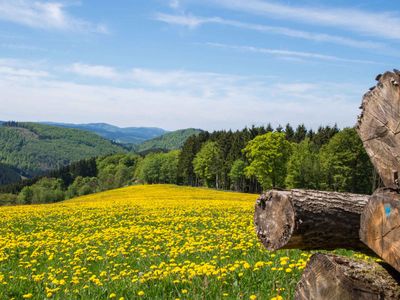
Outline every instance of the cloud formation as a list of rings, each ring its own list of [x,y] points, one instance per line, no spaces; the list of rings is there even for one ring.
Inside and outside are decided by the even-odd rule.
[[[363,41],[345,37],[334,35],[319,33],[297,30],[285,27],[275,26],[271,26],[242,22],[234,20],[230,20],[218,17],[209,17],[209,18],[183,14],[178,15],[174,14],[157,13],[154,17],[154,19],[165,23],[176,25],[184,26],[192,29],[207,24],[217,24],[230,26],[238,28],[273,34],[319,42],[324,42],[353,47],[365,49],[365,48],[372,49],[381,49],[386,47],[383,43],[368,41]]]
[[[350,59],[331,55],[327,55],[319,53],[311,52],[306,52],[287,50],[267,48],[263,48],[250,46],[230,45],[218,43],[207,43],[207,45],[214,47],[230,49],[255,53],[270,55],[286,59],[297,59],[302,60],[307,59],[338,62],[342,62],[364,64],[379,64],[376,62],[368,60]]]
[[[264,15],[272,18],[283,19],[291,22],[295,21],[310,24],[316,24],[322,26],[333,27],[342,29],[346,31],[351,31],[370,36],[374,36],[382,38],[400,40],[400,18],[399,14],[391,12],[382,12],[376,11],[372,12],[355,9],[333,8],[328,7],[320,8],[308,6],[298,6],[282,4],[270,1],[252,0],[207,0],[217,6],[233,10],[259,15]]]
[[[91,65],[79,63],[73,63],[67,70],[78,75],[85,76],[102,78],[107,79],[117,79],[119,76],[114,68],[112,67],[100,65]]]
[[[134,68],[121,71],[113,69],[123,84],[107,81],[103,84],[84,84],[64,79],[51,71],[63,68],[45,69],[41,65],[29,64],[22,72],[14,62],[0,59],[0,87],[2,94],[0,105],[8,109],[0,111],[0,119],[72,122],[107,122],[122,126],[154,126],[172,129],[195,127],[211,130],[218,129],[237,129],[254,124],[259,125],[270,122],[276,126],[288,122],[294,125],[305,122],[307,126],[314,128],[322,124],[332,124],[337,122],[339,126],[351,126],[355,121],[360,92],[359,86],[337,83],[290,81],[275,78],[249,77],[224,74],[178,70],[159,70]],[[94,75],[89,72],[87,76]]]
[[[106,26],[102,24],[94,24],[87,21],[76,18],[70,15],[66,10],[66,5],[59,2],[45,2],[21,0],[0,0],[0,20],[15,23],[34,28],[49,30],[59,30],[85,32],[108,33],[108,30]]]

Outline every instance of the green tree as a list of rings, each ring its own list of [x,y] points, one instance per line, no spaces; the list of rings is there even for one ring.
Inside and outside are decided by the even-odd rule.
[[[93,193],[100,191],[99,183],[97,178],[95,177],[86,177],[78,176],[74,181],[68,188],[66,194],[68,198],[73,198],[73,197],[85,195]]]
[[[98,176],[99,180],[99,184],[102,190],[106,190],[121,187],[133,183],[135,170],[139,159],[139,156],[135,154],[124,154],[122,153],[99,158],[97,162]]]
[[[303,188],[318,189],[320,186],[320,167],[317,147],[311,142],[309,138],[307,138],[298,144],[293,144],[293,151],[291,156],[288,162],[287,169],[287,176],[285,182],[287,188]]]
[[[167,153],[163,153],[162,156],[162,160],[160,170],[160,180],[165,183],[177,184],[178,174],[178,167],[180,151],[178,150],[174,150]]]
[[[346,128],[333,136],[328,143],[323,146],[320,151],[320,157],[322,173],[324,175],[322,187],[326,189],[338,191],[344,191],[358,193],[371,193],[373,180],[373,167],[360,139],[354,128]]]
[[[210,187],[214,186],[219,189],[218,181],[220,174],[221,166],[222,162],[221,157],[221,151],[219,148],[217,143],[213,141],[209,141],[205,143],[197,154],[193,161],[193,165],[195,174],[201,179],[206,186]]]
[[[291,152],[291,144],[286,140],[285,133],[273,132],[268,132],[268,133],[258,136],[249,142],[243,150],[250,163],[245,170],[247,177],[255,176],[265,190],[272,187],[284,187],[284,183],[286,175],[287,165]]]
[[[233,187],[236,191],[240,191],[244,189],[245,181],[245,169],[246,165],[244,161],[242,159],[238,159],[233,162],[231,169],[229,173],[229,177],[232,181]]]
[[[55,202],[63,200],[65,196],[62,185],[62,180],[60,179],[50,178],[44,177],[37,182],[31,186],[24,187],[18,196],[18,202],[22,204],[23,203],[27,204],[44,203],[48,203]]]

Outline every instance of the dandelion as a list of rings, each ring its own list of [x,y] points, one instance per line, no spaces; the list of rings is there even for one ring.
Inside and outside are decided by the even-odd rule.
[[[136,294],[139,296],[141,296],[145,295],[145,292],[144,291],[140,291]]]
[[[29,299],[33,297],[33,294],[29,293],[28,294],[24,294],[22,297],[24,298],[22,299]]]

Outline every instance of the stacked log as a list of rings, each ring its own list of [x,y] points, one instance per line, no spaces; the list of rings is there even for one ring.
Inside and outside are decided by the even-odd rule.
[[[264,246],[269,250],[296,248],[305,250],[346,248],[375,254],[384,260],[384,264],[363,261],[326,254],[313,254],[295,291],[295,299],[400,299],[400,181],[399,177],[400,169],[400,71],[395,70],[377,76],[377,85],[364,95],[361,107],[362,111],[357,123],[357,131],[370,158],[385,187],[377,190],[371,196],[343,193],[302,190],[272,190],[260,196],[256,203],[254,218],[257,235]]]
[[[347,300],[354,299],[360,300],[379,299],[400,299],[400,287],[398,279],[392,276],[393,272],[376,263],[370,263],[360,260],[356,260],[334,255],[320,254],[314,254],[310,259],[305,269],[301,279],[297,285],[294,298],[297,300],[310,300],[333,299]]]
[[[254,218],[257,235],[262,243],[268,250],[289,249],[295,248],[304,250],[317,249],[326,249],[347,248],[368,251],[366,245],[359,240],[360,219],[361,214],[368,201],[369,196],[356,194],[295,189],[290,191],[272,190],[260,196],[256,203]]]

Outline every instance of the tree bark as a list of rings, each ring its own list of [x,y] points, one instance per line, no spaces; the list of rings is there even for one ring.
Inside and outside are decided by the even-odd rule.
[[[377,77],[378,85],[364,95],[361,107],[362,111],[358,119],[357,128],[358,133],[371,160],[386,187],[399,187],[398,177],[400,170],[400,79],[400,73],[397,71],[393,72],[387,72],[383,75]]]
[[[345,257],[321,254],[314,254],[311,258],[306,267],[300,281],[297,285],[294,299],[299,300],[310,300],[331,299],[346,300],[355,299],[359,300],[400,299],[400,284],[399,275],[392,269],[388,266],[378,264],[378,263],[352,259]]]
[[[361,216],[360,235],[360,239],[378,255],[398,271],[400,272],[400,195],[396,192],[389,189],[382,189],[376,191],[371,197],[364,209]]]
[[[326,249],[345,248],[368,252],[371,251],[359,240],[360,216],[362,211],[368,200],[368,196],[348,193],[328,192],[295,189],[290,191],[272,190],[261,195],[256,203],[254,219],[257,235],[265,247],[269,250],[296,248],[301,249]]]

